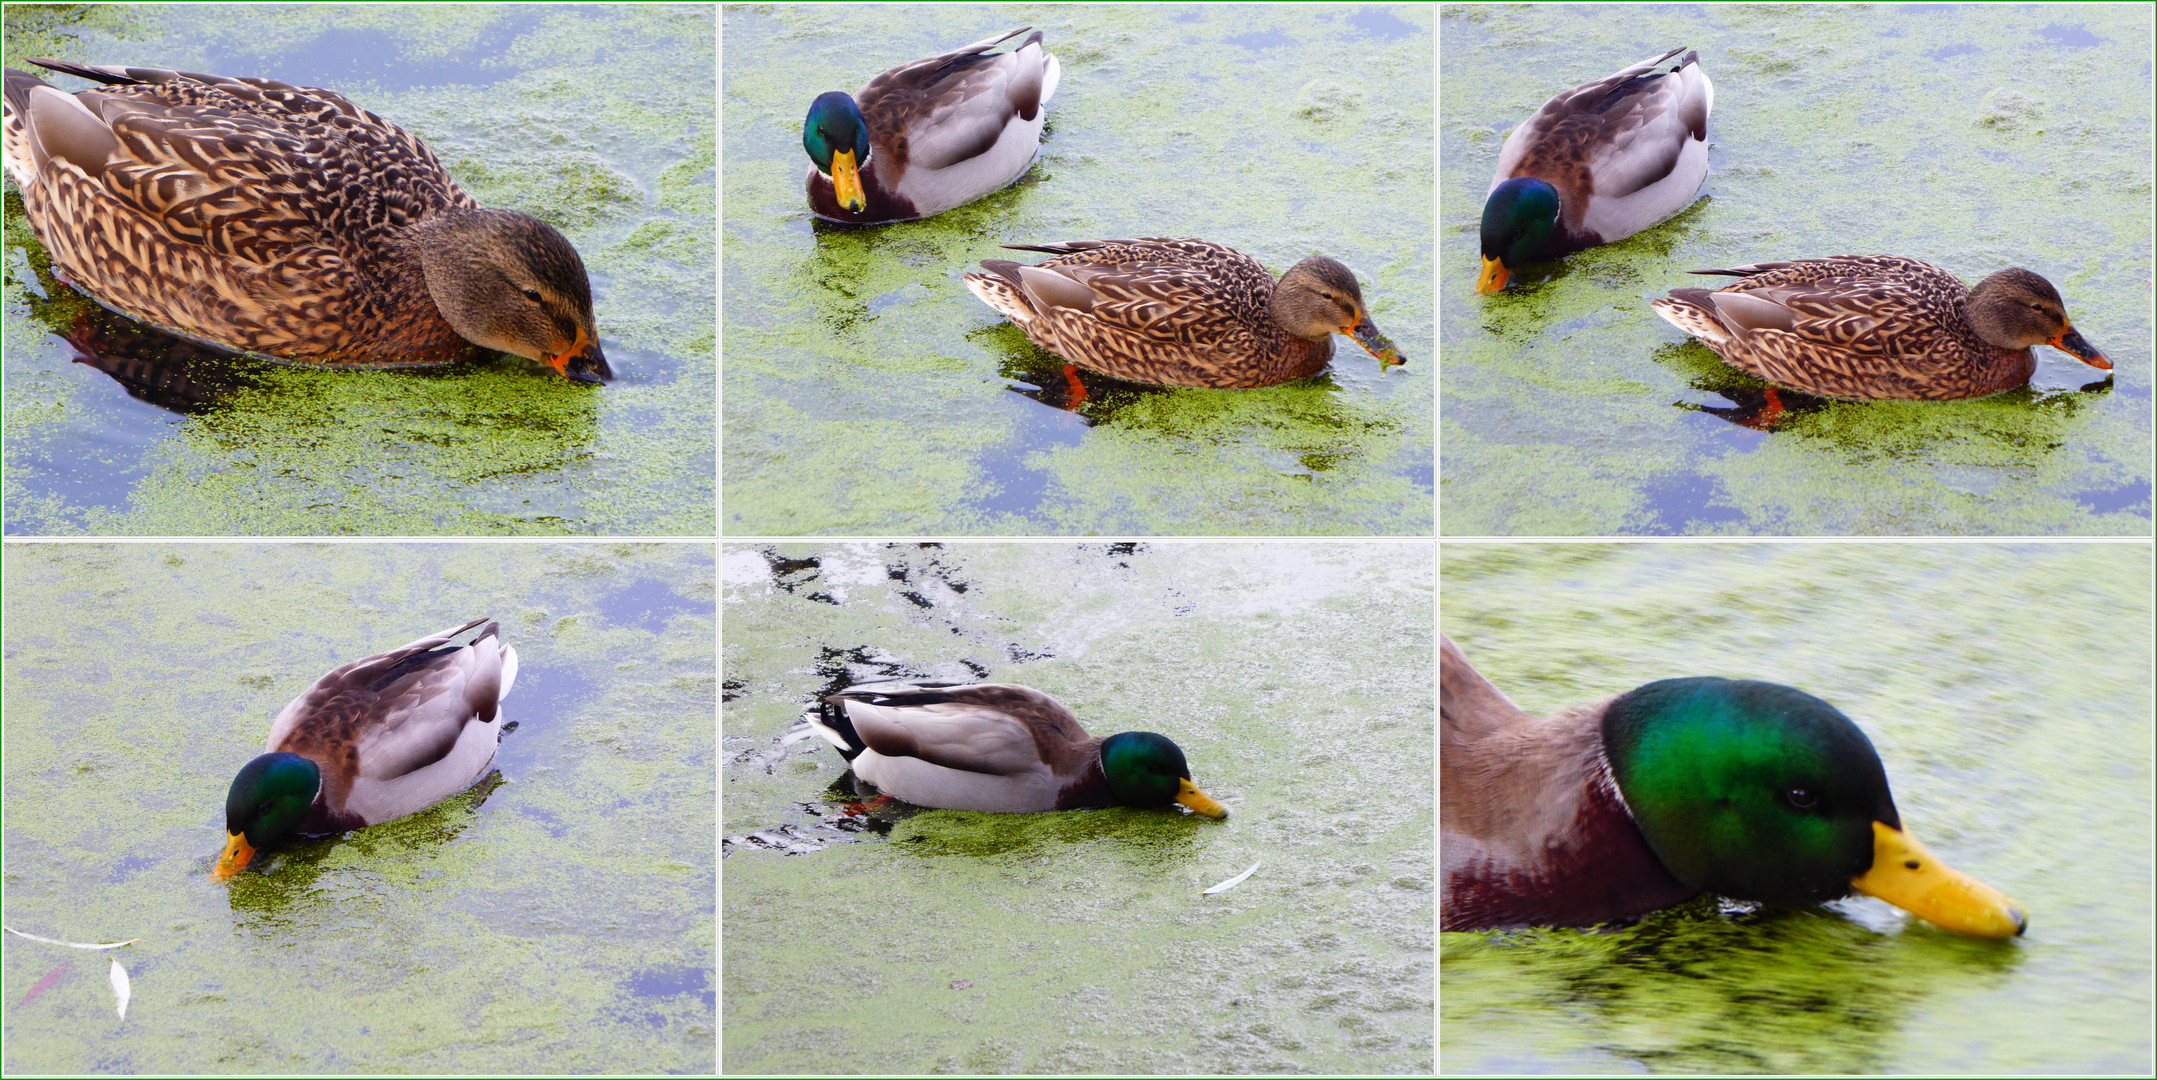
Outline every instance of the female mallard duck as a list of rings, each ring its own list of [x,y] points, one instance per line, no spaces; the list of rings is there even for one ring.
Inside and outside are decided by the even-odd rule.
[[[2102,371],[2113,365],[2069,324],[2059,293],[2045,278],[2024,269],[2003,269],[1969,289],[1947,271],[1915,260],[1891,256],[1839,256],[1691,272],[1742,278],[1720,290],[1678,289],[1650,304],[1662,318],[1699,339],[1730,365],[1780,386],[1823,397],[1847,400],[1947,400],[1977,397],[2026,385],[2035,369],[2034,344],[2048,344]]]
[[[1713,101],[1713,85],[1699,66],[1696,53],[1679,48],[1552,98],[1505,140],[1482,217],[1480,294],[1499,292],[1522,266],[1623,239],[1669,219],[1692,202],[1703,188],[1708,167],[1707,124]]]
[[[1893,803],[1882,764],[1863,732],[1830,704],[1785,685],[1718,678],[1667,679],[1545,719],[1531,718],[1473,669],[1454,643],[1441,635],[1441,841],[1443,929],[1467,931],[1526,925],[1580,926],[1631,919],[1705,892],[1771,904],[1813,904],[1861,890],[1960,934],[1997,938],[2022,934],[2028,916],[2001,893],[1940,863],[1905,830]]]
[[[1171,740],[1152,732],[1125,732],[1102,739],[1090,736],[1068,710],[1044,693],[1018,685],[893,681],[861,684],[823,698],[834,707],[811,725],[847,759],[857,776],[889,795],[925,807],[1007,813],[1178,803],[1202,817],[1224,818],[1227,810],[1194,786],[1183,752]]]
[[[1060,64],[1044,49],[1041,31],[1033,31],[1011,52],[991,55],[987,50],[1028,30],[1023,28],[882,73],[852,96],[836,90],[814,100],[804,124],[803,144],[814,164],[805,181],[812,210],[819,218],[849,224],[875,224],[926,218],[998,191],[1022,177],[1036,156],[1047,105],[1059,82]]]
[[[365,827],[419,812],[476,784],[491,764],[500,735],[499,703],[511,690],[517,670],[516,651],[499,641],[497,624],[480,619],[330,671],[289,704],[275,720],[264,753],[244,765],[231,784],[226,806],[228,841],[212,875],[221,880],[242,872],[260,848],[290,835],[320,835]],[[469,645],[450,645],[451,639],[486,623]]]
[[[58,270],[102,305],[158,329],[223,350],[280,362],[341,367],[399,367],[443,364],[495,350],[542,361],[570,378],[593,383],[612,376],[595,334],[589,283],[578,253],[555,229],[525,213],[480,208],[417,138],[335,93],[258,79],[32,60],[37,65],[104,84],[70,95],[18,70],[5,72],[5,165],[21,191],[27,217]]]
[[[1295,265],[1277,283],[1258,262],[1229,248],[1196,239],[1143,238],[1004,247],[1057,255],[1035,266],[987,259],[963,280],[980,299],[1022,328],[1030,340],[1075,365],[1126,381],[1171,386],[1222,388],[1263,388],[1318,373],[1333,357],[1333,333],[1348,334],[1388,368],[1405,362],[1399,352],[1372,323],[1353,272],[1335,260],[1315,255]]]

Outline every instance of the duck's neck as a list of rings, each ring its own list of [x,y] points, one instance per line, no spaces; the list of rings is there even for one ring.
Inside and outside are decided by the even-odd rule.
[[[1966,345],[1964,362],[1970,370],[1968,381],[1977,388],[1977,392],[1958,396],[1979,396],[2018,388],[2028,383],[2036,368],[2034,349],[2029,347],[2016,348],[1995,343],[2011,336],[2011,332],[2005,329],[1973,292],[1964,295],[1958,304],[1957,314],[1967,329],[1964,334]]]
[[[1108,783],[1096,741],[1090,758],[1078,774],[1063,780],[1057,796],[1055,810],[1104,808],[1119,805]]]
[[[1541,856],[1530,862],[1505,865],[1479,854],[1446,867],[1447,894],[1442,905],[1442,930],[1469,931],[1527,925],[1580,926],[1631,919],[1688,899],[1697,892],[1676,880],[1651,851],[1626,806],[1599,745],[1581,770],[1576,813],[1550,834],[1534,839]]]
[[[867,206],[859,214],[839,207],[835,186],[831,178],[812,165],[806,179],[806,187],[813,213],[827,220],[853,224],[864,224],[911,220],[921,216],[910,199],[896,193],[896,179],[881,175],[879,158],[873,157],[860,169],[860,179]]]
[[[473,211],[453,206],[435,212],[393,233],[370,272],[375,287],[362,306],[361,320],[372,324],[374,338],[382,343],[377,350],[379,359],[406,358],[413,364],[447,363],[473,358],[486,351],[462,337],[440,312],[428,285],[426,266],[429,251],[439,245],[439,238],[467,219]]]

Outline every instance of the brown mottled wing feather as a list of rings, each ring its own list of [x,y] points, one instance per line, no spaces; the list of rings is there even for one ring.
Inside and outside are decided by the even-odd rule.
[[[448,329],[431,310],[409,314],[386,297],[395,275],[381,241],[387,234],[449,206],[476,207],[420,140],[333,92],[258,79],[33,61],[108,84],[75,97],[107,126],[116,144],[102,162],[52,156],[24,195],[30,219],[63,271],[92,287],[100,301],[132,317],[220,347],[286,359],[336,362],[344,339],[365,336],[421,341],[461,354],[462,342],[438,341]],[[457,358],[418,355],[411,363]],[[10,93],[10,128],[18,120]]]
[[[1004,246],[1056,255],[1031,269],[999,260],[984,264],[1001,286],[987,281],[990,275],[970,274],[967,281],[990,284],[982,298],[1010,314],[991,294],[1011,304],[1015,292],[1029,314],[1018,322],[1031,340],[1072,363],[1127,381],[1165,385],[1228,388],[1272,385],[1319,371],[1331,356],[1331,341],[1307,342],[1286,332],[1273,320],[1269,305],[1276,281],[1256,261],[1224,246],[1193,239],[1142,238]],[[1077,288],[1060,287],[1027,271],[1049,271]]]
[[[1965,397],[2018,384],[2013,370],[2001,375],[2000,360],[2015,354],[1984,343],[1966,325],[1967,288],[1947,271],[1915,260],[1892,256],[1839,256],[1821,259],[1772,262],[1698,273],[1740,277],[1722,290],[1680,289],[1653,304],[1664,317],[1709,344],[1727,363],[1778,384],[1825,397],[1852,399],[1943,399]]]

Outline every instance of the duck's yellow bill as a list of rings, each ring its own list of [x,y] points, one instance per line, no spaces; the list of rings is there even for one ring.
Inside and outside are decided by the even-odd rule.
[[[1874,821],[1875,857],[1870,870],[1851,881],[1856,890],[1883,900],[1946,929],[1972,936],[1998,938],[2022,935],[2028,923],[2027,913],[2001,892],[1951,868],[1930,853],[1910,833]]]
[[[867,206],[857,162],[851,149],[834,152],[831,172],[836,200],[841,207],[849,212],[860,213],[866,210]]]
[[[255,850],[248,842],[244,833],[228,834],[228,841],[212,873],[213,880],[224,880],[236,875],[247,868],[255,854]]]
[[[1174,801],[1186,807],[1199,816],[1216,819],[1225,818],[1228,814],[1227,809],[1205,794],[1187,777],[1179,780],[1179,790]]]
[[[1477,286],[1478,294],[1491,294],[1503,290],[1509,282],[1510,272],[1500,259],[1485,257],[1482,261],[1482,267]]]

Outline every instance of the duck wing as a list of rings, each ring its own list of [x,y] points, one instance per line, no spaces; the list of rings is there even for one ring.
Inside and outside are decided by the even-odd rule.
[[[1787,364],[1820,363],[1832,358],[1842,363],[1893,367],[1925,363],[1930,356],[1951,353],[1968,289],[1946,271],[1915,260],[1891,256],[1840,256],[1821,259],[1774,262],[1693,273],[1740,277],[1739,281],[1719,290],[1673,289],[1670,300],[1655,302],[1664,317],[1713,345],[1733,341]]]
[[[477,207],[418,139],[333,92],[269,81],[134,67],[101,67],[40,60],[33,63],[104,84],[72,95],[12,69],[6,76],[6,159],[24,195],[26,212],[57,264],[110,308],[161,329],[223,348],[287,358],[335,354],[345,320],[322,318],[320,311],[385,312],[397,306],[381,294],[397,271],[391,233],[448,207]]]
[[[497,624],[480,619],[331,671],[287,706],[274,723],[265,750],[296,753],[314,760],[323,770],[323,803],[331,814],[371,824],[416,812],[471,785],[491,762],[499,735],[499,704],[513,686],[517,668],[516,652],[499,641]],[[451,640],[485,623],[470,644],[454,645]]]
[[[121,208],[163,228],[172,238],[248,262],[267,263],[271,252],[312,244],[341,249],[337,237],[365,237],[385,228],[400,228],[447,206],[477,207],[419,139],[332,91],[272,81],[132,67],[104,67],[33,59],[40,66],[104,83],[104,87],[69,95],[50,87],[28,88],[30,143],[41,167],[62,160]],[[365,252],[336,251],[342,256],[363,257]]]
[[[1083,322],[1093,334],[1121,332],[1139,340],[1170,341],[1227,351],[1237,330],[1250,337],[1255,320],[1266,316],[1275,281],[1257,262],[1230,248],[1201,240],[1152,237],[1112,241],[1078,241],[1038,245],[1010,244],[1006,248],[1050,253],[1059,256],[1033,266],[1002,260],[984,260],[984,269],[1006,280],[1026,298],[1028,319],[1044,315],[1052,323]]]
[[[1559,189],[1567,230],[1612,241],[1638,232],[1678,212],[1699,192],[1707,174],[1707,124],[1713,101],[1713,84],[1699,67],[1697,54],[1681,47],[1553,97],[1505,140],[1492,188],[1515,176],[1540,177]]]
[[[900,163],[934,171],[947,169],[989,152],[1014,121],[1035,122],[1061,79],[1058,60],[1044,51],[1042,32],[1022,28],[885,72],[854,96],[871,133],[890,133],[888,150]],[[989,50],[1021,33],[1028,36],[1010,52],[990,55]]]
[[[1055,773],[1082,762],[1095,743],[1066,708],[1041,692],[1015,685],[894,682],[860,684],[825,699],[841,706],[861,746],[886,758],[912,758],[957,771],[1003,776],[1033,774],[1047,766]]]

